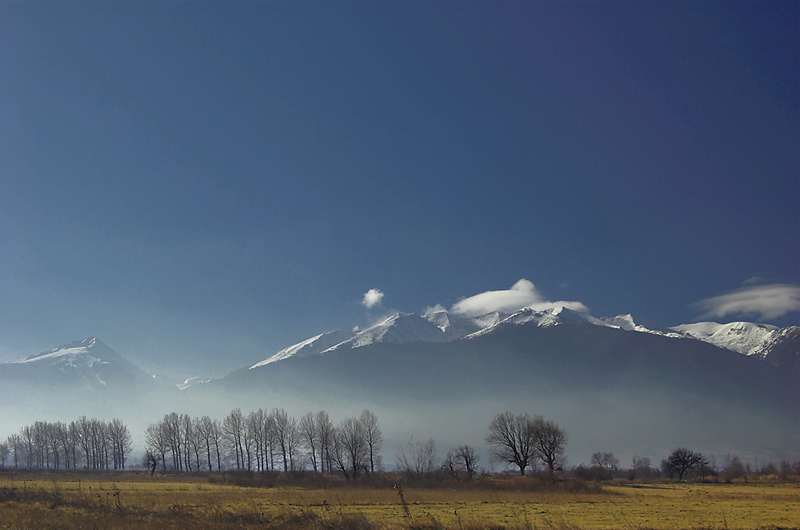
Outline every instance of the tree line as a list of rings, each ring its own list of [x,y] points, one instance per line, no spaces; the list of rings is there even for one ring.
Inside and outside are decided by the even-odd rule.
[[[260,472],[281,470],[285,472],[311,468],[315,472],[340,472],[349,479],[354,479],[362,474],[375,472],[381,465],[382,434],[377,416],[366,408],[359,416],[347,417],[337,424],[333,423],[326,411],[308,412],[298,420],[279,407],[268,411],[261,409],[245,414],[237,407],[221,420],[205,416],[196,418],[174,412],[166,414],[163,419],[148,426],[145,433],[145,462],[152,474],[159,466],[162,470],[189,471],[233,469]]]
[[[256,472],[311,470],[316,473],[337,473],[349,480],[383,470],[382,454],[383,436],[377,416],[367,408],[359,415],[346,417],[334,425],[326,411],[309,412],[297,419],[281,408],[259,409],[246,414],[237,407],[221,420],[205,416],[195,418],[172,411],[146,428],[143,464],[153,474],[156,470],[186,472],[237,470]],[[132,448],[130,430],[119,418],[106,421],[82,416],[70,423],[37,421],[24,427],[0,444],[0,465],[38,469],[124,470]],[[521,475],[542,469],[550,481],[555,482],[557,472],[566,471],[567,432],[555,422],[542,417],[507,412],[496,415],[490,422],[485,440],[492,460],[515,467]],[[435,440],[417,441],[412,439],[396,447],[394,471],[416,478],[447,475],[459,481],[464,476],[468,481],[478,472],[477,465],[480,459],[474,447],[463,445],[450,449],[442,460],[438,459]],[[666,476],[680,480],[690,476],[704,479],[720,475],[728,481],[745,477],[752,470],[735,455],[727,455],[721,474],[717,472],[716,460],[686,448],[677,448],[661,463],[660,470],[653,467],[649,458],[636,456],[625,476],[630,479]],[[581,465],[571,469],[570,474],[580,479],[606,480],[621,472],[618,459],[610,452],[597,452],[592,455],[590,467]],[[800,464],[781,462],[780,469],[771,462],[755,472],[800,475]]]
[[[83,416],[69,423],[37,421],[20,429],[19,433],[11,434],[6,441],[0,444],[0,462],[4,468],[7,461],[17,467],[44,469],[79,469],[84,467],[91,470],[124,470],[127,459],[132,449],[132,438],[128,427],[119,419],[104,421]]]

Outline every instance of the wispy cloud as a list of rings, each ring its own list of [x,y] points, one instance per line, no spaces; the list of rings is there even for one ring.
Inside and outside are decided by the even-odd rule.
[[[533,283],[525,279],[520,279],[510,289],[484,292],[461,300],[452,306],[451,312],[468,316],[475,316],[495,311],[512,312],[529,307],[538,310],[542,310],[554,307],[565,307],[578,311],[588,311],[587,307],[580,302],[572,301],[566,301],[550,302],[538,292]]]
[[[384,297],[384,293],[380,290],[376,288],[372,288],[365,293],[362,300],[362,303],[366,308],[371,309],[375,307],[380,305],[382,300]]]
[[[424,309],[422,313],[424,317],[426,317],[439,312],[446,312],[446,308],[440,304],[436,304],[433,306],[429,306]]]
[[[800,311],[800,287],[784,284],[773,284],[741,288],[719,296],[706,299],[696,302],[693,306],[704,313],[697,318],[701,320],[711,318],[724,318],[731,315],[753,317],[763,320],[768,320],[778,318],[792,312]]]
[[[763,283],[765,280],[765,278],[761,276],[753,276],[742,283],[745,285],[753,285]]]

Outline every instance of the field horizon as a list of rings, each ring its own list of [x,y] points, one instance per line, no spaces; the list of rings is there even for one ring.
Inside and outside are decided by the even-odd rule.
[[[0,471],[0,529],[142,528],[208,529],[225,528],[262,528],[290,530],[296,528],[388,530],[411,529],[571,529],[575,530],[649,528],[658,530],[723,528],[733,530],[750,530],[772,528],[800,528],[800,486],[774,475],[747,482],[679,482],[660,480],[628,482],[619,479],[602,483],[568,478],[551,485],[541,478],[498,475],[476,477],[473,481],[410,480],[401,474],[383,473],[350,482],[339,476],[315,477],[310,473],[303,474],[226,472],[222,473],[149,473],[142,471],[111,472],[65,471]]]

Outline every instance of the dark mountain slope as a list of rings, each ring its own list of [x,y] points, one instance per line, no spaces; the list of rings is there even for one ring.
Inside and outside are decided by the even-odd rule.
[[[261,367],[236,371],[218,381],[189,389],[199,395],[214,393],[242,403],[270,404],[298,401],[329,410],[340,404],[380,409],[388,422],[405,420],[407,434],[415,433],[415,424],[436,425],[440,430],[468,432],[473,444],[482,439],[492,414],[506,410],[523,411],[552,417],[569,428],[574,451],[589,454],[604,447],[632,454],[661,454],[677,443],[719,453],[735,452],[785,459],[797,454],[800,425],[798,382],[784,371],[761,361],[693,339],[680,339],[566,321],[556,326],[510,325],[481,336],[445,343],[374,344],[356,349],[282,361]],[[468,430],[460,426],[465,422],[473,424]]]

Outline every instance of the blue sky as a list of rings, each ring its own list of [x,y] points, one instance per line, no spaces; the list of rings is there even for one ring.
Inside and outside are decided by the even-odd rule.
[[[339,326],[365,324],[393,310],[416,312],[435,304],[451,307],[464,297],[510,288],[524,278],[535,285],[534,300],[579,301],[598,317],[628,312],[660,325],[675,325],[706,317],[721,321],[744,319],[788,325],[797,322],[800,257],[800,5],[791,2],[73,2],[0,2],[0,360],[16,359],[82,337],[95,335],[148,370],[185,375],[213,375],[255,362],[294,342]],[[361,301],[370,288],[385,295],[369,309]]]

